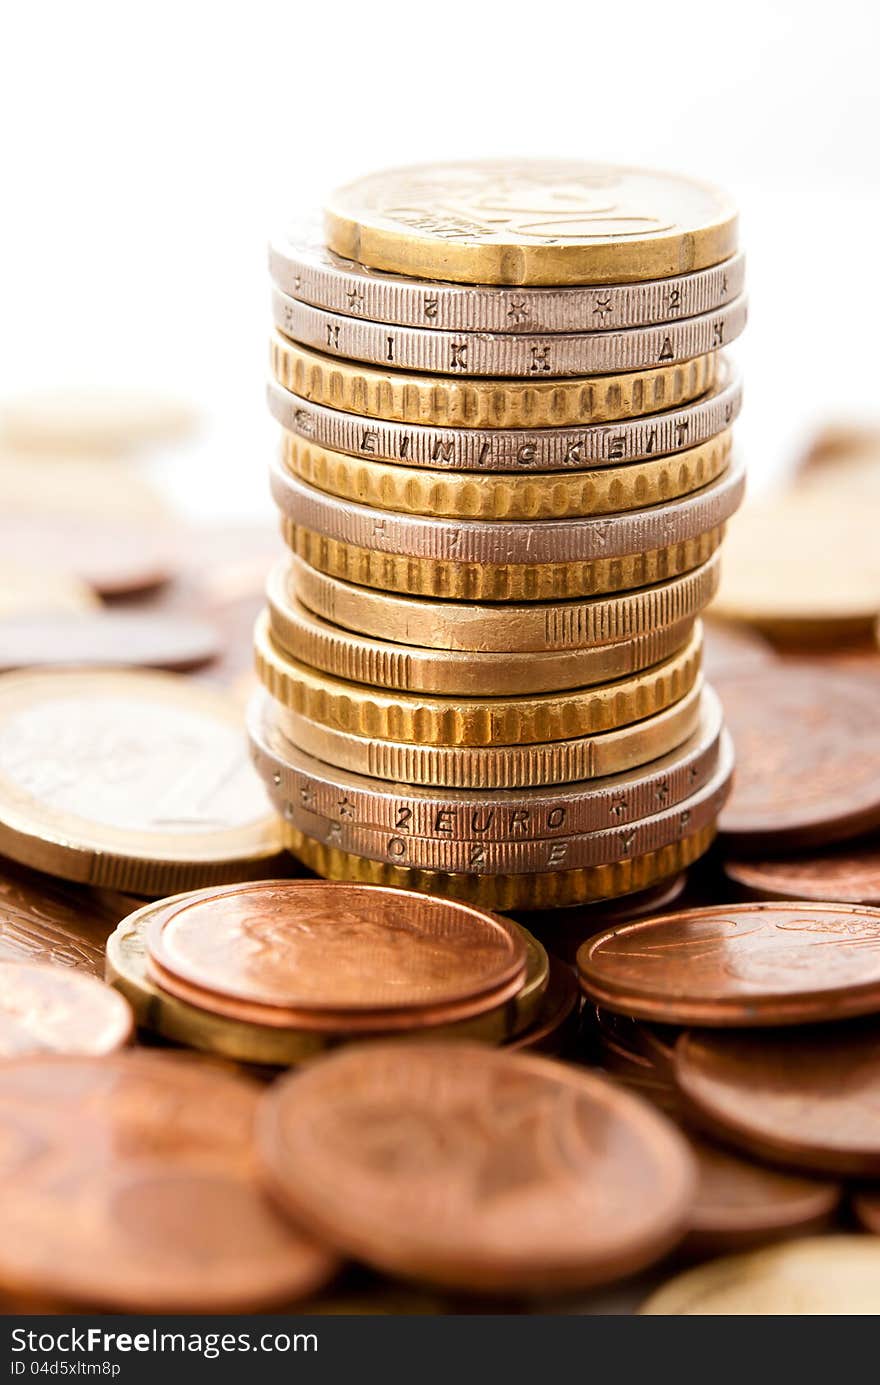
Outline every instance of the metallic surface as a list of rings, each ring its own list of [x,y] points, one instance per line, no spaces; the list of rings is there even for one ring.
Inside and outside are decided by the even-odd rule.
[[[792,899],[849,902],[867,905],[880,905],[880,846],[871,840],[808,854],[802,853],[795,857],[749,860],[727,860],[723,866],[727,878],[753,896],[771,899]]]
[[[0,960],[0,1057],[4,1060],[38,1053],[96,1055],[106,1055],[124,1046],[131,1037],[133,1025],[130,1008],[122,998],[96,978],[72,969],[50,965]]]

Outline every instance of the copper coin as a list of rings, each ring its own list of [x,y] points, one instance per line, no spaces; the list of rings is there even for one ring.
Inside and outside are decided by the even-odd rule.
[[[669,1024],[743,1027],[801,1024],[859,1016],[880,1010],[880,910],[844,904],[757,902],[689,910],[603,931],[583,945],[578,954],[579,979],[585,992],[599,1003],[630,1016]]]
[[[826,851],[789,858],[727,861],[724,866],[725,876],[751,895],[758,898],[850,902],[880,907],[880,844],[875,839],[863,842],[842,845]]]
[[[69,968],[75,968],[99,977],[104,975],[104,949],[107,938],[134,906],[127,897],[107,891],[97,891],[64,882],[0,858],[0,961],[50,963]]]
[[[527,955],[522,935],[513,923],[469,905],[391,888],[314,880],[264,882],[196,892],[156,905],[146,931],[152,969],[158,984],[192,1002],[192,987],[207,1006],[247,1005],[266,1022],[294,1027],[357,1028],[413,1027],[481,1013],[517,993],[525,974]]]
[[[810,1028],[783,1033],[762,1031],[719,1034],[703,1031],[683,1034],[676,1048],[674,1076],[687,1108],[702,1126],[730,1143],[768,1161],[793,1168],[867,1177],[880,1175],[880,1034],[876,1022],[860,1022],[842,1026]]]
[[[880,721],[876,686],[856,675],[829,671],[820,664],[791,666],[780,663],[746,676],[720,679],[716,684],[735,745],[738,766],[732,796],[721,815],[720,827],[729,846],[738,850],[785,849],[843,840],[880,825]]]
[[[207,623],[178,616],[158,616],[144,613],[99,611],[75,616],[37,615],[0,622],[0,672],[25,667],[98,666],[102,667],[133,666],[179,670],[191,669],[211,660],[219,650],[218,635]]]
[[[0,963],[0,1058],[8,1058],[40,1053],[103,1055],[123,1047],[131,1038],[133,1027],[132,1009],[121,995],[94,977],[56,966],[7,961]]]
[[[567,963],[575,964],[577,952],[583,942],[611,924],[621,923],[658,913],[672,905],[681,895],[687,883],[687,875],[683,872],[659,884],[610,901],[541,911],[528,915],[528,927],[539,937],[549,951]]]
[[[335,1270],[335,1259],[275,1216],[257,1181],[252,1132],[261,1088],[255,1083],[199,1061],[138,1051],[99,1059],[44,1057],[12,1060],[0,1065],[0,1216],[0,1285],[12,1291],[127,1312],[231,1312],[278,1305],[316,1290]]]
[[[551,956],[548,985],[538,1014],[533,1024],[504,1046],[511,1049],[554,1054],[560,1053],[576,1029],[581,996],[571,967]]]
[[[288,1212],[321,1238],[379,1269],[448,1286],[489,1292],[580,1288],[614,1279],[657,1258],[681,1236],[695,1184],[692,1162],[683,1140],[660,1114],[596,1076],[546,1059],[470,1045],[419,1043],[405,1045],[382,1043],[344,1049],[277,1083],[264,1098],[257,1135],[270,1187]]]

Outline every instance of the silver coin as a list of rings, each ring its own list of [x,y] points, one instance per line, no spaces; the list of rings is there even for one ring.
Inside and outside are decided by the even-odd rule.
[[[714,311],[739,297],[744,287],[744,258],[741,253],[710,269],[656,281],[596,287],[524,288],[491,288],[412,279],[374,271],[336,255],[320,243],[320,233],[308,227],[298,227],[275,238],[270,245],[269,266],[273,281],[285,294],[320,309],[370,321],[459,332],[545,333],[616,330],[669,322]]]
[[[621,422],[577,428],[513,429],[444,429],[397,423],[350,414],[310,402],[271,380],[268,386],[268,403],[273,416],[285,429],[328,449],[353,455],[438,469],[518,472],[579,470],[669,455],[700,445],[730,426],[741,410],[742,383],[729,362],[721,358],[717,385],[698,401],[674,410]]]
[[[398,836],[480,842],[547,840],[624,827],[633,821],[676,806],[707,783],[718,767],[723,712],[717,695],[707,686],[703,692],[697,729],[681,746],[642,768],[571,786],[542,789],[475,791],[404,786],[327,765],[303,752],[282,730],[273,700],[263,691],[254,698],[249,709],[248,728],[255,767],[272,794],[295,807],[327,819]]]
[[[294,524],[328,538],[373,551],[422,558],[493,565],[583,562],[648,552],[691,540],[724,524],[738,508],[744,491],[745,467],[735,458],[719,479],[704,488],[672,502],[601,518],[506,522],[462,520],[452,521],[409,515],[354,504],[322,492],[290,475],[277,458],[269,471],[272,496],[284,515]]]
[[[721,739],[719,763],[709,782],[679,803],[647,817],[593,833],[525,841],[465,841],[455,838],[429,838],[378,830],[343,819],[327,819],[270,790],[270,799],[287,822],[311,839],[355,855],[413,869],[470,874],[519,874],[598,867],[661,850],[715,823],[727,799],[733,775],[733,748],[726,732]]]
[[[275,289],[271,297],[274,325],[290,339],[332,355],[375,365],[438,374],[501,378],[536,379],[618,373],[677,363],[723,348],[738,337],[746,325],[747,303],[744,295],[714,312],[673,323],[614,332],[550,334],[544,336],[443,331],[381,324],[316,309]]]

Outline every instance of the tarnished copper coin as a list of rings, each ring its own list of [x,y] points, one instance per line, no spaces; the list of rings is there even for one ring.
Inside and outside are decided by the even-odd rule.
[[[509,921],[466,904],[392,888],[315,880],[263,882],[195,892],[156,904],[147,931],[152,975],[162,987],[192,1002],[264,1023],[303,1028],[372,1030],[436,1024],[480,1013],[515,995],[525,976],[527,953],[522,933]]]
[[[782,1033],[763,1031],[718,1034],[705,1031],[684,1034],[676,1047],[674,1077],[686,1106],[698,1122],[725,1140],[761,1158],[797,1169],[870,1177],[880,1175],[880,1029],[874,1020],[838,1026],[824,1026]]]
[[[188,670],[210,661],[219,650],[218,636],[208,623],[181,616],[165,616],[138,612],[96,611],[77,615],[33,615],[0,621],[0,671],[29,667],[95,666],[104,667],[145,667],[175,670]]]
[[[75,968],[100,977],[104,975],[104,949],[107,937],[134,906],[127,897],[108,891],[98,891],[66,883],[3,859],[0,863],[0,961],[51,963],[64,967]]]
[[[793,857],[732,860],[725,861],[724,870],[728,878],[749,894],[759,898],[848,902],[880,906],[880,844],[875,839]]]
[[[757,902],[689,910],[606,930],[585,943],[577,953],[580,984],[592,999],[623,1014],[666,1024],[745,1027],[803,1024],[880,1012],[880,910],[843,904]]]
[[[595,1075],[544,1059],[464,1044],[378,1044],[345,1049],[276,1084],[265,1097],[258,1125],[258,1140],[270,1187],[289,1213],[321,1238],[381,1270],[463,1289],[544,1292],[563,1287],[578,1288],[611,1280],[652,1261],[672,1245],[685,1228],[694,1185],[693,1165],[684,1141],[660,1114]]]
[[[857,675],[831,671],[819,664],[786,665],[780,661],[763,672],[732,678],[722,677],[716,684],[735,745],[737,766],[733,793],[720,818],[720,829],[731,850],[781,850],[848,839],[880,824],[880,722],[876,685]]]
[[[131,1008],[119,993],[95,978],[70,969],[44,964],[2,961],[0,965],[0,1059],[39,1053],[102,1055],[121,1049],[130,1039],[134,1028]]]
[[[75,1304],[133,1312],[230,1312],[280,1305],[315,1291],[335,1270],[334,1258],[280,1219],[268,1203],[257,1180],[252,1131],[261,1088],[253,1082],[197,1060],[138,1051],[99,1059],[46,1057],[17,1059],[0,1064],[0,1287]]]

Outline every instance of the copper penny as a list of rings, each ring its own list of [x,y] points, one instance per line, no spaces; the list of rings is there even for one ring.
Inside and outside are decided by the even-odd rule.
[[[676,1047],[674,1075],[686,1107],[699,1123],[726,1141],[766,1160],[798,1169],[867,1177],[880,1175],[880,1034],[876,1022],[864,1021],[839,1026],[810,1028],[784,1033],[762,1031],[718,1034],[705,1031],[684,1034]]]
[[[240,1005],[250,1007],[247,1017],[289,1027],[372,1030],[433,1024],[478,1014],[514,995],[524,980],[527,958],[525,939],[513,923],[469,905],[392,888],[312,880],[266,882],[199,891],[156,905],[146,931],[152,974],[161,986],[191,1001],[201,995],[204,1005],[242,1016]]]
[[[720,679],[716,684],[736,749],[737,768],[733,794],[721,815],[720,827],[729,847],[738,850],[789,849],[847,839],[880,824],[880,724],[876,686],[856,675],[830,671],[818,663],[793,667],[780,663],[746,676]]]
[[[490,1292],[580,1288],[611,1280],[655,1260],[682,1235],[695,1183],[692,1162],[684,1140],[661,1115],[599,1077],[546,1059],[470,1045],[420,1042],[406,1045],[380,1043],[344,1049],[277,1083],[265,1097],[258,1124],[258,1141],[270,1187],[288,1212],[319,1237],[379,1269],[448,1286]]]
[[[787,858],[728,860],[724,866],[726,876],[751,896],[759,898],[848,902],[880,906],[880,844],[875,839],[863,842],[842,845],[827,851]]]
[[[40,1053],[99,1055],[110,1053],[124,1046],[131,1038],[133,1027],[132,1009],[121,995],[94,977],[56,966],[2,960],[0,964],[0,1058],[8,1058]]]
[[[559,1054],[576,1031],[580,1001],[580,994],[574,974],[569,966],[555,958],[551,957],[548,983],[539,1012],[533,1024],[505,1045],[508,1049],[525,1050],[553,1054]]]
[[[36,615],[0,622],[0,672],[23,667],[98,666],[102,667],[135,666],[176,670],[188,670],[210,661],[219,650],[218,636],[209,624],[180,616],[162,616],[139,612],[99,611],[74,616]]]
[[[134,906],[127,897],[108,891],[98,891],[66,883],[0,858],[0,961],[47,963],[80,970],[100,977],[104,975],[104,949],[107,938]]]
[[[584,944],[577,955],[582,989],[599,1003],[631,1016],[667,1024],[746,1027],[812,1023],[867,1014],[880,1010],[880,910],[844,904],[759,902],[690,910],[606,930]]]
[[[261,1089],[258,1084],[196,1060],[138,1051],[99,1059],[44,1057],[11,1060],[0,1065],[0,1218],[0,1285],[10,1291],[128,1312],[230,1312],[279,1305],[313,1291],[335,1271],[335,1259],[275,1216],[257,1181],[252,1132]]]

